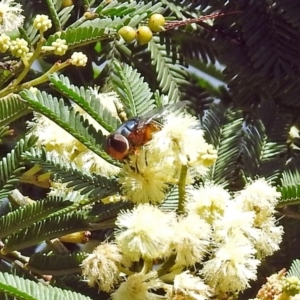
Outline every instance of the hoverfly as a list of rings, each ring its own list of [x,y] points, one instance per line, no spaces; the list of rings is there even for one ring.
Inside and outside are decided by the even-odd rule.
[[[152,134],[160,130],[162,126],[157,120],[164,117],[169,113],[182,108],[187,105],[188,101],[183,101],[153,109],[141,117],[137,116],[124,122],[112,133],[107,137],[106,146],[106,152],[112,157],[118,160],[121,160],[125,158],[131,153],[151,140]]]

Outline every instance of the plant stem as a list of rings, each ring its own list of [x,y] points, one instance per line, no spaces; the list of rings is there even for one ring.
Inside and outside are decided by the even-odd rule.
[[[1,98],[12,92],[15,93],[16,93],[24,89],[27,89],[31,87],[45,82],[48,81],[48,76],[53,73],[58,71],[70,65],[70,60],[66,60],[66,61],[62,63],[58,62],[53,65],[48,71],[41,76],[30,81],[24,83],[20,85],[13,88],[13,86],[9,86],[8,90],[7,88],[1,91],[0,94],[0,98]]]
[[[171,268],[175,263],[176,256],[175,255],[171,255],[166,261],[162,263],[158,269],[157,268],[158,277],[160,277],[167,273],[168,273]]]
[[[146,274],[147,274],[149,270],[152,270],[153,264],[153,262],[149,260],[145,259],[144,262],[143,269],[142,267],[141,273]]]
[[[186,195],[186,180],[188,167],[186,165],[182,165],[181,168],[180,176],[178,186],[179,199],[178,204],[177,212],[180,213],[184,213],[184,207]]]
[[[118,270],[123,273],[129,276],[133,274],[135,273],[131,271],[126,268],[123,267],[119,264],[117,264]]]
[[[23,89],[26,88],[32,87],[47,81],[48,79],[48,75],[52,74],[70,65],[70,60],[67,60],[63,63],[57,62],[45,73],[41,76],[37,78],[23,84],[18,87],[17,88],[18,91]]]

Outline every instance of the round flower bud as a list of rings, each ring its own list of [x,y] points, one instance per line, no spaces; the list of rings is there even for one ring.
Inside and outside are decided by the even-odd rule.
[[[300,281],[297,277],[293,276],[291,277],[284,277],[283,280],[283,284],[282,289],[286,294],[290,296],[294,296],[300,293]]]
[[[136,31],[130,26],[125,26],[121,28],[118,32],[118,33],[127,43],[131,43],[136,37]]]
[[[66,40],[58,38],[57,40],[53,41],[51,45],[54,47],[54,53],[55,55],[59,55],[61,56],[65,54],[68,49],[68,46]]]
[[[140,26],[137,31],[136,35],[136,39],[138,43],[138,44],[143,45],[147,43],[151,40],[153,35],[152,32],[148,26]]]
[[[152,15],[151,15],[150,19],[149,17],[148,25],[152,32],[158,32],[162,30],[165,23],[165,19],[163,15],[157,13]]]
[[[4,33],[3,32],[0,36],[0,52],[4,53],[9,49],[11,44],[11,40],[9,36]]]
[[[87,62],[87,56],[81,52],[74,52],[71,57],[71,64],[77,66],[85,66]]]
[[[28,53],[29,52],[28,43],[27,41],[21,38],[22,39],[18,38],[15,40],[11,41],[10,48],[11,54],[16,57],[22,57]]]
[[[34,28],[40,30],[41,32],[45,32],[46,31],[50,28],[52,27],[52,23],[48,16],[46,15],[41,14],[37,14],[34,20],[33,25]]]

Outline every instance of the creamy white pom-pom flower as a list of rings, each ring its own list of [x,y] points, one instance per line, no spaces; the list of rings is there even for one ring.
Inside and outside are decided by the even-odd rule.
[[[274,216],[270,216],[259,228],[256,229],[258,233],[253,240],[254,246],[258,252],[258,256],[264,258],[265,256],[269,256],[273,254],[275,251],[279,250],[279,244],[281,243],[283,234],[284,232],[283,227],[281,226],[276,225],[277,222]]]
[[[258,232],[254,225],[255,213],[250,211],[243,211],[241,207],[233,201],[227,203],[223,216],[221,216],[213,222],[213,240],[221,243],[229,238],[233,238],[237,236],[243,235],[248,238],[254,238],[258,236]]]
[[[36,113],[34,115],[34,122],[28,122],[29,126],[31,129],[31,133],[38,137],[37,146],[44,146],[47,151],[57,150],[55,151],[63,155],[65,151],[71,154],[68,155],[72,155],[74,150],[76,148],[75,144],[76,142],[73,136],[46,117],[40,114]]]
[[[228,239],[217,248],[214,252],[211,259],[203,263],[203,269],[199,271],[204,277],[205,282],[207,283],[218,292],[237,292],[242,291],[248,287],[249,287],[249,280],[255,280],[257,276],[257,268],[260,263],[260,261],[255,258],[256,251],[253,246],[249,241],[249,240],[240,236],[232,239]]]
[[[123,282],[115,292],[113,292],[111,296],[112,300],[160,300],[163,298],[159,295],[152,292],[159,288],[163,285],[161,281],[157,278],[157,272],[151,272],[147,274],[137,273],[129,276],[125,282]]]
[[[157,203],[162,202],[165,198],[168,186],[168,182],[170,182],[174,169],[172,161],[168,157],[155,155],[155,153],[148,152],[145,148],[140,148],[136,154],[131,155],[124,165],[120,173],[119,181],[122,187],[122,192],[127,199],[135,203]]]
[[[175,276],[174,283],[174,287],[168,289],[167,296],[168,300],[178,299],[203,300],[210,299],[211,291],[210,287],[205,284],[201,278],[193,275],[189,273],[189,270]]]
[[[117,246],[113,244],[104,243],[96,247],[92,253],[87,258],[82,261],[82,275],[85,276],[89,286],[94,286],[98,285],[100,290],[104,291],[109,292],[120,279],[119,274],[118,265],[124,264],[128,266],[128,263],[124,259],[120,253]]]
[[[252,182],[245,187],[245,189],[240,192],[235,199],[242,204],[243,210],[248,211],[254,211],[256,214],[255,222],[256,226],[260,226],[267,218],[275,212],[275,206],[277,205],[280,195],[280,193],[276,191],[276,188],[267,183],[265,179],[261,178]]]
[[[178,163],[194,167],[200,166],[204,167],[202,155],[212,153],[211,145],[207,144],[203,136],[204,132],[199,127],[199,121],[193,116],[183,113],[178,114],[170,113],[164,119],[162,129],[154,134],[152,139],[148,144],[148,148],[149,150],[153,149],[155,151],[159,150],[166,155],[173,156]],[[211,155],[215,156],[215,153]]]
[[[148,204],[139,205],[131,211],[126,211],[120,212],[115,223],[120,228],[116,230],[116,241],[123,254],[130,258],[132,261],[136,261],[142,258],[152,260],[168,256],[172,250],[170,246],[174,233],[174,224],[176,220],[175,214],[171,213],[164,213],[156,207]]]
[[[175,232],[173,239],[173,246],[176,252],[176,265],[181,266],[192,266],[197,262],[201,262],[205,254],[210,242],[211,228],[209,224],[207,223],[197,215],[188,215],[185,217],[181,217],[178,221],[174,228]]]
[[[24,21],[24,16],[20,14],[23,11],[20,4],[15,2],[12,0],[2,0],[0,3],[0,33],[3,33],[7,31],[12,31],[18,29],[18,27],[22,26],[22,25]]]
[[[210,223],[212,223],[214,219],[218,218],[223,215],[226,206],[231,197],[229,193],[221,186],[216,185],[209,183],[197,188],[191,188],[187,190],[186,211],[190,214],[196,214],[200,216],[206,220]]]

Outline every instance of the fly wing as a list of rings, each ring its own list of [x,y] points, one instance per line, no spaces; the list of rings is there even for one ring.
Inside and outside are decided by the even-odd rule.
[[[160,119],[172,112],[174,112],[180,110],[186,106],[190,103],[189,101],[185,100],[186,101],[181,101],[176,103],[168,104],[161,107],[156,108],[150,111],[141,117],[140,118],[137,125],[137,129],[141,129],[144,125],[148,124],[155,119]]]

